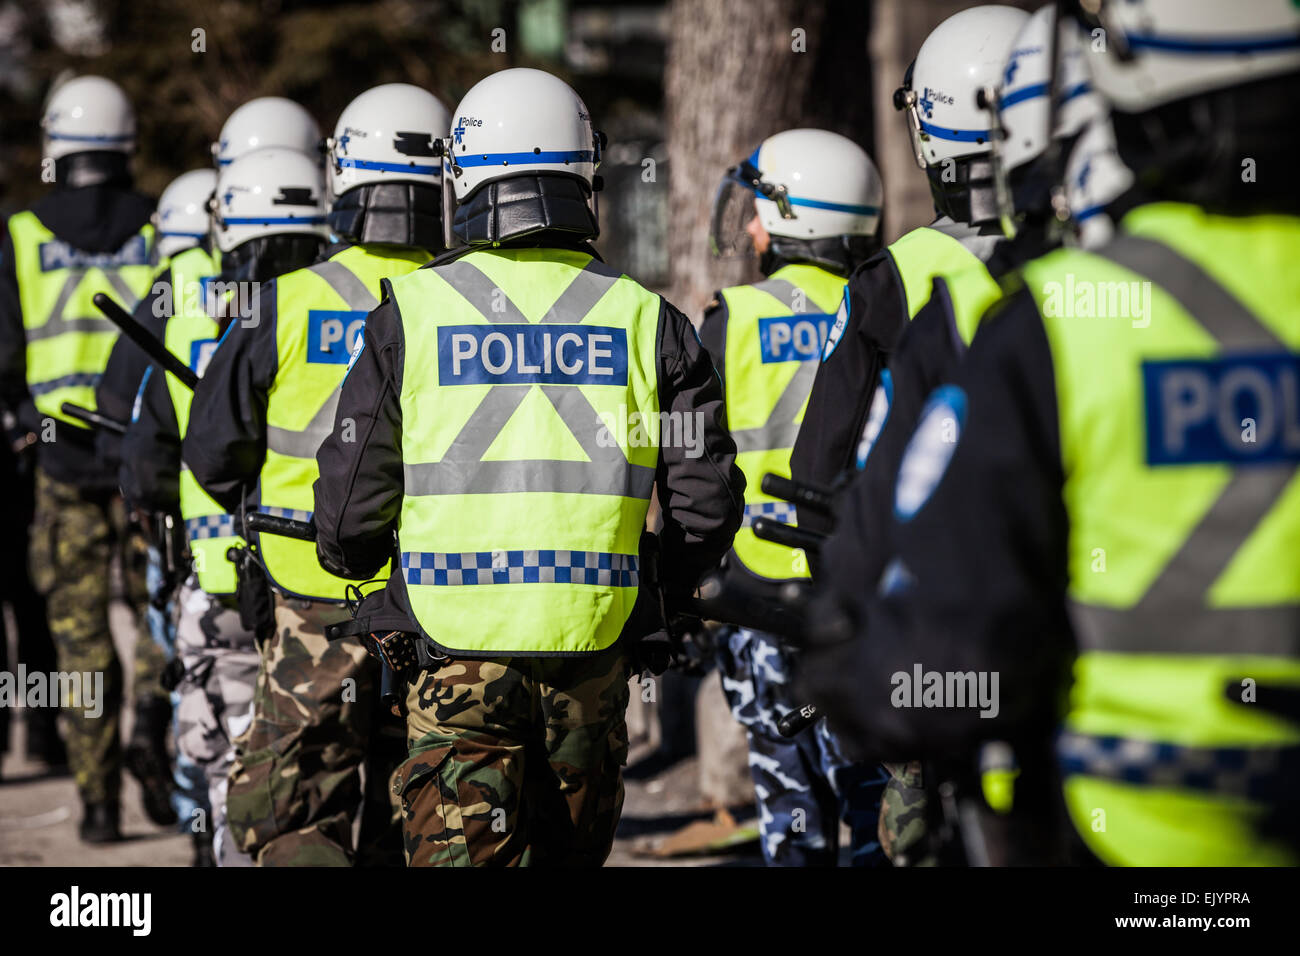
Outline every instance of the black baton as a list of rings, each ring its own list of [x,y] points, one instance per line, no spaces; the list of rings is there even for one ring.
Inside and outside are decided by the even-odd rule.
[[[96,307],[120,329],[124,335],[140,348],[155,362],[179,380],[187,388],[193,392],[198,382],[198,376],[140,324],[121,306],[106,294],[101,292],[95,294],[92,300]]]

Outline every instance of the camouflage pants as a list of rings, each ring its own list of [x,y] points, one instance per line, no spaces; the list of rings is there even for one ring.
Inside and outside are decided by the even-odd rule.
[[[405,756],[401,723],[379,703],[379,670],[357,638],[327,641],[324,627],[348,618],[348,611],[333,605],[275,597],[275,634],[262,645],[250,729],[236,740],[237,751],[226,800],[229,828],[236,845],[263,866],[330,866],[401,864],[396,808],[386,786],[392,771]]]
[[[102,714],[88,718],[84,709],[61,702],[69,764],[84,801],[117,800],[123,756],[118,724],[123,696],[122,672],[109,628],[110,570],[115,554],[120,558],[129,602],[138,618],[134,657],[134,688],[137,701],[152,696],[167,699],[160,680],[166,662],[164,650],[151,639],[143,618],[147,604],[147,545],[138,534],[129,533],[121,499],[108,494],[87,495],[74,486],[56,481],[39,468],[36,477],[36,510],[30,545],[31,576],[36,589],[46,597],[50,631],[57,650],[59,671],[102,675]]]
[[[412,683],[407,695],[409,757],[394,777],[394,790],[401,798],[407,861],[410,866],[526,865],[600,866],[609,854],[623,804],[622,767],[627,759],[628,662],[618,646],[598,654],[576,658],[453,659],[434,670],[423,670]]]
[[[219,866],[251,866],[253,860],[232,844],[228,829],[226,811],[227,779],[235,757],[234,738],[247,729],[251,721],[252,699],[258,671],[259,658],[253,634],[242,627],[237,609],[201,590],[193,577],[178,591],[177,651],[186,674],[178,689],[180,701],[177,716],[177,749],[204,770],[214,853]]]
[[[926,845],[927,829],[926,821],[927,801],[922,779],[922,766],[919,760],[906,763],[890,763],[885,765],[890,774],[882,803],[879,821],[879,838],[884,851],[896,866],[927,866],[935,863]]]
[[[725,694],[735,717],[748,733],[750,771],[755,787],[764,862],[776,866],[833,866],[837,864],[841,816],[850,825],[853,866],[870,866],[884,863],[875,832],[885,775],[875,766],[853,764],[843,756],[824,722],[791,738],[784,738],[777,728],[778,719],[799,706],[792,693],[792,661],[775,636],[744,629],[729,629],[718,643],[718,659]]]

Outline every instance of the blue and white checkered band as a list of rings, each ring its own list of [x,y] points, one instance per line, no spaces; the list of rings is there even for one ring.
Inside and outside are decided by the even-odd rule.
[[[760,517],[773,519],[780,522],[793,525],[796,521],[796,506],[787,502],[764,502],[745,505],[742,527],[747,527],[753,524],[754,519]]]
[[[1276,800],[1285,793],[1295,794],[1300,788],[1300,747],[1275,748],[1271,747],[1189,747],[1163,742],[1065,732],[1058,736],[1056,748],[1063,775],[1087,775],[1147,786],[1187,789],[1241,797],[1253,801]]]
[[[263,505],[260,510],[270,515],[276,516],[303,522],[308,522],[312,520],[313,512],[309,511],[283,508]]]
[[[557,550],[500,550],[483,552],[453,553],[402,552],[400,561],[408,585],[454,585],[551,583],[580,584],[609,587],[637,587],[639,579],[638,559],[636,555],[596,552]]]
[[[232,537],[236,535],[235,523],[233,516],[224,513],[201,516],[185,520],[185,525],[188,536],[191,540],[197,540],[220,537]]]

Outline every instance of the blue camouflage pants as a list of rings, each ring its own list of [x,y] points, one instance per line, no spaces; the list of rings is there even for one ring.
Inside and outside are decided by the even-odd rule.
[[[801,705],[793,698],[791,657],[775,636],[746,629],[727,629],[719,634],[717,656],[726,695],[734,716],[747,731],[750,769],[756,792],[763,857],[769,866],[835,866],[839,855],[839,822],[842,817],[850,829],[852,866],[886,865],[877,836],[880,801],[888,775],[880,766],[850,763],[841,753],[824,720],[790,739],[780,736],[776,722]]]
[[[178,817],[177,829],[183,833],[189,833],[201,810],[204,818],[210,814],[204,770],[178,748],[173,768],[174,789],[171,796],[171,804]],[[174,601],[169,601],[165,610],[157,609],[151,602],[147,610],[147,619],[150,635],[154,642],[164,650],[168,661],[176,655],[175,638]],[[156,548],[151,546],[148,553],[147,584],[151,599],[159,592],[164,585],[161,555]],[[180,696],[177,690],[171,692],[173,738],[179,740],[179,714]]]

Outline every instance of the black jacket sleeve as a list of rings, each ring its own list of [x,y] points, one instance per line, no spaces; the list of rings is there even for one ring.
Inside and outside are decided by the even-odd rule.
[[[735,462],[737,451],[727,427],[722,387],[709,355],[685,315],[664,301],[659,320],[658,375],[661,410],[690,423],[695,442],[663,443],[656,482],[664,523],[661,533],[664,586],[676,598],[689,593],[702,575],[717,566],[730,547],[742,521],[745,479]]]
[[[831,589],[848,593],[858,590],[860,581],[878,581],[893,551],[893,495],[899,464],[929,395],[938,385],[952,381],[967,350],[955,326],[955,318],[945,280],[936,277],[931,298],[906,327],[888,364],[890,402],[881,428],[870,448],[864,465],[839,499],[836,527],[821,549],[816,572]]]
[[[195,391],[181,453],[201,487],[228,512],[237,512],[247,492],[256,481],[265,459],[266,449],[268,395],[279,369],[276,342],[276,285],[273,280],[263,285],[253,313],[231,319]]]
[[[373,576],[391,556],[404,488],[400,397],[404,362],[404,341],[396,303],[387,297],[366,318],[362,349],[344,378],[333,429],[317,451],[319,476],[314,486],[318,560],[327,571],[345,577],[363,580]]]
[[[907,322],[904,292],[891,254],[884,249],[859,267],[848,280],[845,302],[848,310],[844,325],[819,367],[791,457],[791,474],[796,481],[831,488],[854,463],[854,457],[879,376]],[[798,515],[799,524],[809,530],[825,534],[830,531],[832,520],[807,510]]]
[[[157,365],[146,369],[139,391],[137,412],[121,441],[122,456],[119,476],[122,493],[130,505],[143,511],[176,513],[179,509],[179,475],[181,456],[181,440],[174,408],[163,371]]]
[[[709,354],[724,390],[726,381],[725,372],[726,336],[729,313],[725,300],[719,292],[706,308],[699,329],[699,339]]]
[[[26,342],[17,282],[15,260],[11,234],[6,227],[0,249],[0,404],[15,414],[24,430],[39,431],[39,417],[28,391],[26,376]]]
[[[820,622],[803,656],[803,685],[838,729],[879,757],[919,756],[966,747],[980,739],[1016,739],[1026,727],[1053,721],[1072,647],[1065,607],[1068,527],[1062,496],[1063,481],[1052,361],[1045,334],[1032,297],[1022,292],[987,318],[953,382],[966,394],[967,416],[949,462],[927,500],[910,519],[893,518],[892,539],[897,549],[879,583],[845,574],[833,574],[812,618]],[[996,716],[981,718],[979,709],[898,707],[894,704],[895,674],[911,675],[918,663],[924,671],[974,671],[997,675]]]
[[[108,417],[123,422],[131,422],[134,403],[151,360],[141,348],[124,335],[119,335],[113,347],[105,370],[95,391],[97,411]],[[160,273],[150,290],[133,311],[133,319],[158,340],[162,340],[166,316],[159,314],[163,290],[171,286],[170,268]],[[123,440],[121,436],[103,428],[96,431],[96,446],[99,459],[106,467],[113,468],[121,460]]]

